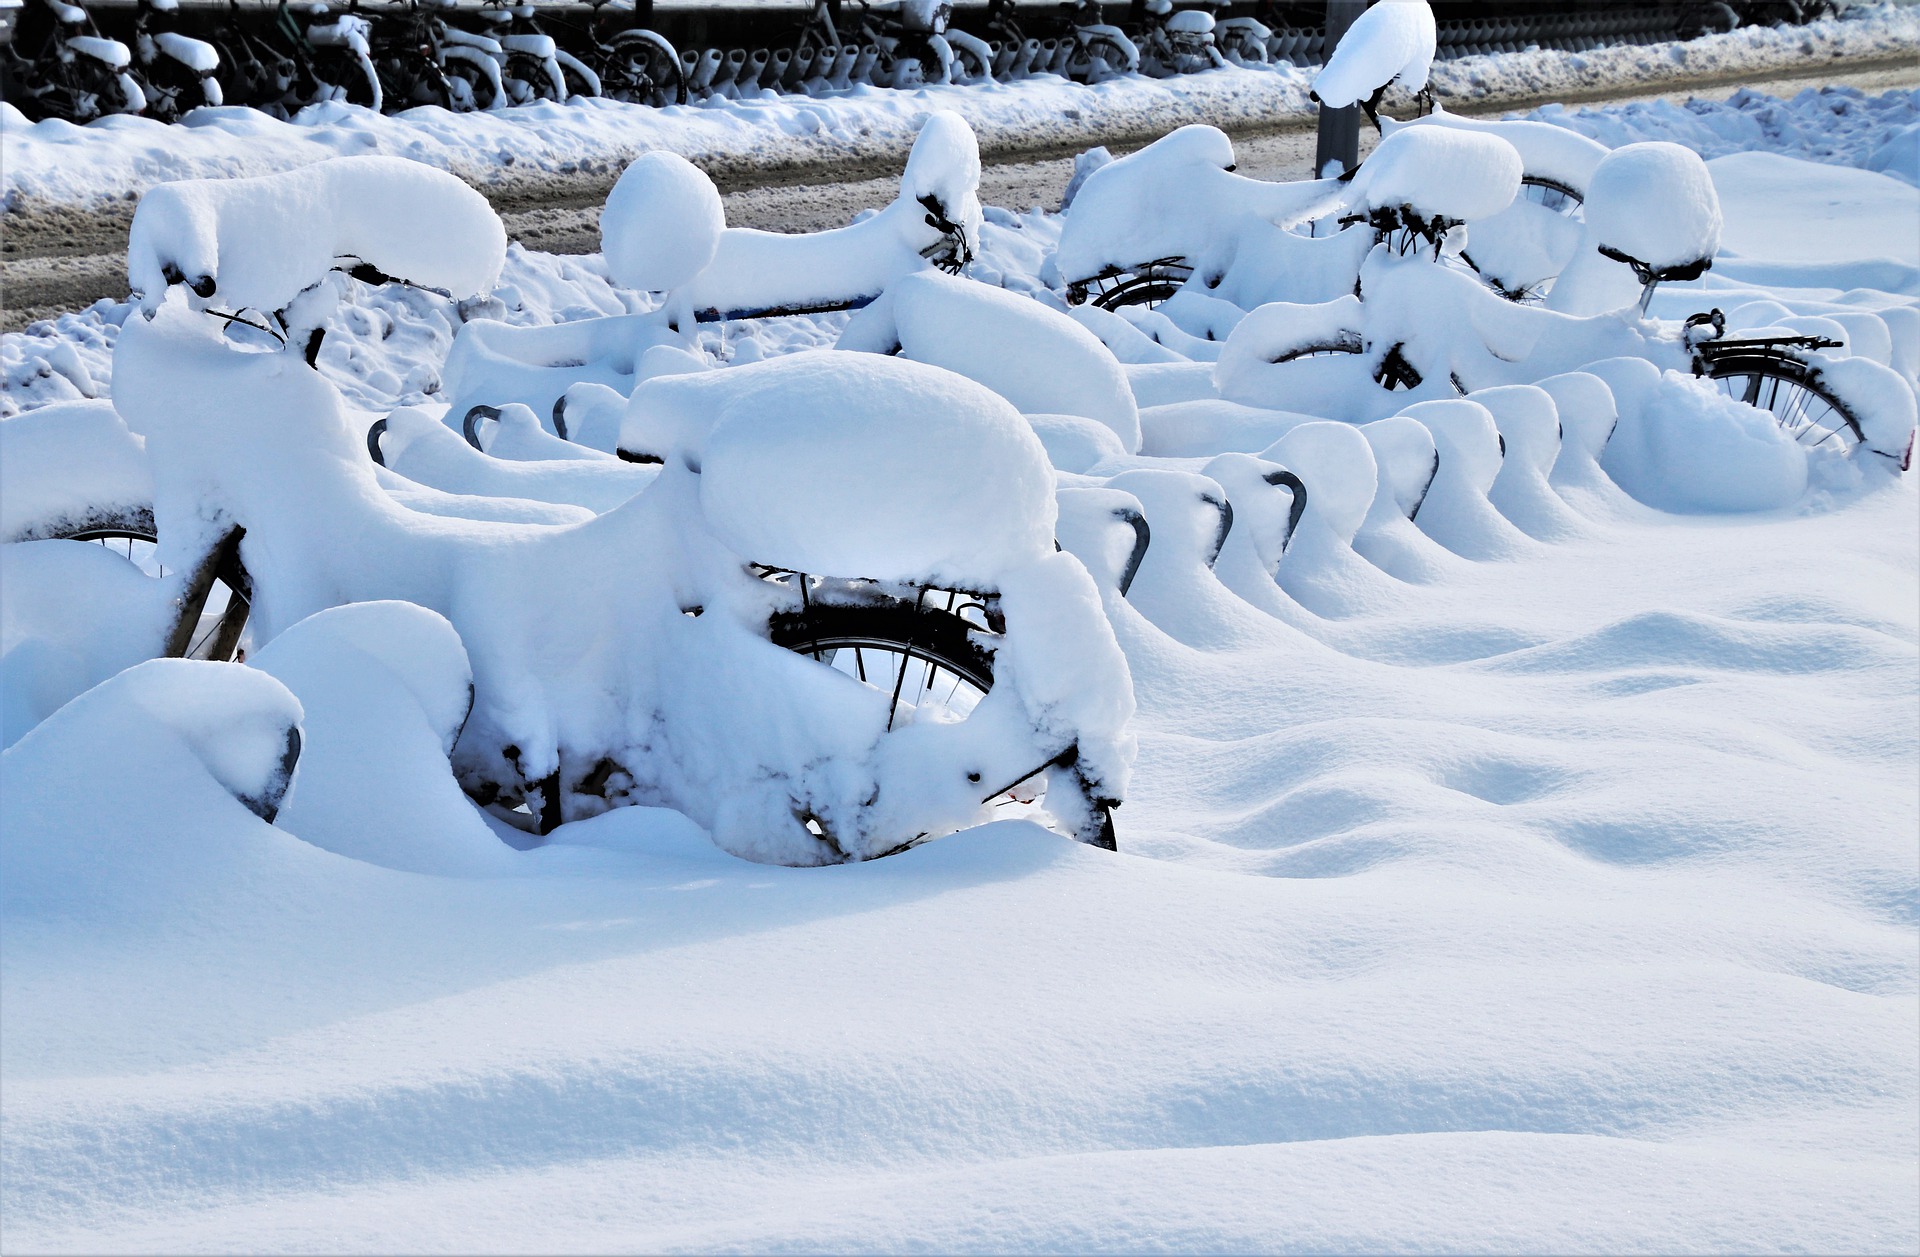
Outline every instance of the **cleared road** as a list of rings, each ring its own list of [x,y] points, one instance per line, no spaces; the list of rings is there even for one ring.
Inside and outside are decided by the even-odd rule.
[[[7,214],[0,253],[0,331],[17,330],[38,319],[126,294],[124,249],[132,202],[89,211],[25,209]],[[786,232],[816,231],[844,225],[861,209],[887,203],[896,195],[900,164],[868,164],[723,177],[720,183],[729,224]],[[546,189],[536,198],[520,192],[492,196],[510,235],[532,249],[561,253],[597,252],[599,213],[611,180],[598,178]],[[1631,92],[1560,98],[1567,104],[1727,98],[1742,86],[1785,97],[1811,86],[1838,85],[1873,92],[1920,87],[1920,62],[1905,60],[1838,67],[1826,63],[1799,75],[1773,75],[1760,80],[1708,81],[1674,85],[1655,93]],[[1072,171],[1072,152],[1026,152],[986,156],[980,192],[981,202],[1016,209],[1057,205]],[[1267,179],[1297,179],[1309,176],[1315,137],[1311,121],[1295,121],[1279,127],[1234,135],[1240,171]],[[1537,100],[1507,100],[1456,108],[1459,112],[1492,116],[1545,103]],[[1151,137],[1123,136],[1108,142],[1116,152],[1132,150]],[[1363,150],[1373,137],[1363,127]]]

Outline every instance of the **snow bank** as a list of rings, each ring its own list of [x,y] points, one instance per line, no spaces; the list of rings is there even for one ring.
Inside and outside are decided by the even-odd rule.
[[[145,311],[154,311],[172,282],[186,282],[201,299],[215,300],[228,309],[280,310],[323,277],[341,258],[357,259],[398,278],[462,298],[489,290],[501,272],[506,246],[505,231],[485,198],[453,176],[404,159],[368,156],[337,159],[278,174],[239,179],[185,181],[157,186],[141,198],[129,236],[128,273]]]
[[[1808,487],[1808,454],[1782,431],[1771,415],[1726,396],[1711,382],[1670,370],[1632,406],[1622,403],[1618,425],[1603,455],[1602,466],[1621,487],[1645,504],[1677,513],[1708,513],[1778,509],[1798,500]]]
[[[688,282],[712,261],[725,225],[725,214],[717,188],[704,172],[676,153],[659,151],[644,154],[627,166],[608,195],[600,219],[602,246],[611,278],[626,288],[657,292],[676,288]]]
[[[1719,198],[1705,163],[1693,151],[1668,141],[1637,143],[1614,150],[1594,170],[1585,207],[1586,221],[1596,246],[1639,261],[1656,272],[1711,262],[1719,248],[1722,222]]]
[[[906,92],[859,89],[816,97],[716,100],[661,110],[598,99],[535,103],[493,113],[456,115],[427,107],[388,118],[337,102],[315,106],[286,123],[246,109],[200,110],[178,127],[143,118],[115,117],[77,128],[53,120],[30,125],[15,109],[0,109],[0,141],[8,152],[4,197],[83,205],[172,179],[260,174],[368,151],[411,157],[491,188],[535,193],[568,176],[603,187],[622,163],[660,148],[684,154],[717,174],[831,162],[899,160],[930,106],[961,112],[990,149],[1084,148],[1120,134],[1146,136],[1186,122],[1244,129],[1271,125],[1276,118],[1311,118],[1310,71],[1283,66],[1224,69],[1160,80],[1120,76],[1089,87],[1042,75],[989,88],[942,86]],[[1732,78],[1813,63],[1909,55],[1920,42],[1920,16],[1905,7],[1881,7],[1804,27],[1749,27],[1680,44],[1602,48],[1577,53],[1544,50],[1466,57],[1433,66],[1432,86],[1450,99],[1531,100],[1638,84],[1654,89],[1701,78]]]
[[[65,918],[98,940],[140,933],[157,921],[195,919],[208,898],[229,898],[235,883],[260,874],[298,841],[262,822],[271,820],[296,773],[302,711],[292,694],[276,680],[249,667],[182,660],[153,660],[128,669],[81,695],[0,755],[0,862],[8,870],[0,891],[9,928]],[[112,771],[101,771],[101,748],[112,747]]]
[[[1051,466],[1031,428],[1007,402],[978,384],[939,368],[894,358],[829,352],[798,354],[721,373],[728,378],[714,401],[711,431],[693,452],[700,469],[700,502],[714,530],[738,553],[756,562],[822,575],[943,582],[957,588],[994,589],[1000,574],[1051,552],[1054,512]]]
[[[1435,20],[1427,0],[1385,0],[1374,4],[1353,21],[1325,65],[1314,78],[1314,93],[1329,107],[1342,108],[1368,99],[1379,89],[1396,83],[1411,94],[1426,88],[1438,41]]]

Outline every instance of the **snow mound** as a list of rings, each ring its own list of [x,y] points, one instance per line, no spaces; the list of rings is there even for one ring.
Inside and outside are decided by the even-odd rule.
[[[227,309],[280,310],[326,275],[338,259],[351,258],[416,285],[465,297],[490,290],[505,263],[505,230],[484,197],[450,174],[399,157],[367,156],[333,159],[286,172],[238,179],[190,180],[157,186],[143,195],[130,228],[127,272],[146,312],[155,310],[172,282],[187,282],[201,299],[216,299]]]
[[[1070,282],[1085,279],[1113,267],[1130,267],[1162,258],[1203,259],[1232,246],[1251,225],[1286,227],[1336,206],[1344,189],[1336,182],[1269,183],[1231,173],[1235,160],[1231,139],[1216,127],[1196,124],[1180,127],[1134,153],[1093,170],[1066,211],[1056,256],[1059,273]],[[1168,206],[1180,206],[1179,213],[1167,213]]]
[[[59,402],[0,422],[0,542],[70,534],[92,525],[134,516],[151,508],[153,488],[142,439],[130,432],[109,401]]]
[[[707,174],[678,154],[662,150],[644,154],[625,169],[608,196],[600,221],[604,254],[611,277],[623,287],[656,292],[674,289],[688,282],[712,261],[726,222],[719,192]]]
[[[294,625],[262,649],[249,664],[282,682],[302,704],[305,720],[299,778],[276,821],[280,827],[325,850],[404,871],[449,875],[500,873],[509,869],[514,854],[494,834],[457,786],[448,758],[471,707],[473,691],[468,656],[451,624],[438,614],[406,602],[375,601],[327,609]]]
[[[928,115],[909,155],[897,199],[877,213],[837,230],[792,235],[733,227],[722,232],[712,262],[673,294],[673,308],[710,317],[760,313],[774,310],[859,305],[875,298],[899,278],[930,267],[930,255],[948,246],[948,234],[957,234],[968,254],[978,254],[983,213],[976,196],[980,169],[977,140],[963,118],[948,110]]]
[[[0,704],[0,746],[10,745],[67,702],[121,670],[161,654],[175,615],[167,587],[121,556],[101,546],[78,541],[46,540],[0,546]]]
[[[1609,154],[1594,170],[1584,211],[1591,236],[1600,249],[1634,259],[1656,271],[1684,270],[1699,264],[1710,264],[1721,243],[1722,215],[1718,194],[1706,165],[1693,151],[1671,142],[1654,141],[1628,145]]]
[[[895,358],[812,351],[732,370],[710,431],[698,453],[701,504],[715,532],[737,553],[753,561],[820,575],[952,582],[956,587],[993,589],[1000,573],[1051,552],[1054,506],[1051,465],[1038,438],[1009,403],[982,386],[936,367]]]
[[[1456,223],[1488,218],[1509,207],[1518,191],[1525,168],[1518,150],[1502,136],[1484,131],[1434,127],[1411,127],[1394,131],[1364,160],[1352,182],[1349,195],[1353,207],[1367,211],[1407,209],[1423,221]],[[1402,0],[1390,0],[1384,7],[1401,7]]]
[[[1784,433],[1770,414],[1724,395],[1712,382],[1669,370],[1632,403],[1616,389],[1621,404],[1619,422],[1601,464],[1620,486],[1645,504],[1676,513],[1715,513],[1779,509],[1799,499],[1808,485],[1808,460],[1805,450]]]
[[[1511,145],[1520,156],[1526,178],[1549,181],[1584,197],[1595,169],[1610,151],[1604,144],[1565,127],[1526,119],[1474,119],[1436,109],[1434,113],[1404,122],[1388,118],[1381,119],[1383,138],[1411,128],[1435,127],[1497,136]]]
[[[1035,300],[980,283],[930,271],[900,279],[888,292],[900,347],[904,356],[948,369],[993,389],[1025,414],[1079,415],[1107,426],[1128,453],[1140,447],[1140,428],[1137,404],[1121,365],[1101,341],[1073,319]]]
[[[1379,89],[1396,83],[1409,93],[1425,89],[1437,45],[1436,22],[1427,0],[1383,0],[1363,12],[1343,35],[1329,60],[1313,81],[1313,90],[1324,105],[1338,109],[1369,99]]]

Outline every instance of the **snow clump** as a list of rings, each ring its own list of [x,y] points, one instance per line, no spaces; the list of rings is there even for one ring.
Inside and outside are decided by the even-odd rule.
[[[1342,36],[1332,56],[1313,81],[1313,93],[1329,108],[1343,108],[1369,99],[1378,91],[1395,83],[1411,94],[1425,89],[1438,43],[1435,19],[1427,0],[1383,0],[1363,12]]]
[[[1696,263],[1710,263],[1719,248],[1723,219],[1718,195],[1705,163],[1693,151],[1671,142],[1651,141],[1617,148],[1595,167],[1584,212],[1591,236],[1598,248],[1630,257],[1658,272],[1692,267]]]
[[[1355,208],[1371,211],[1406,209],[1425,223],[1461,223],[1492,217],[1508,207],[1517,193],[1525,169],[1519,152],[1501,135],[1480,131],[1435,127],[1404,128],[1387,137],[1359,167],[1349,193]]]
[[[499,276],[507,251],[504,227],[484,197],[450,174],[399,157],[366,156],[333,159],[278,174],[232,179],[190,180],[156,186],[141,198],[129,235],[128,272],[144,311],[153,313],[172,282],[186,282],[201,300],[217,299],[227,309],[281,310],[326,275],[340,258],[357,259],[406,282],[464,297],[488,291]]]
[[[1054,511],[1051,468],[1040,441],[1011,405],[988,389],[940,368],[901,359],[825,351],[794,355],[721,373],[725,389],[699,456],[701,504],[716,533],[736,552],[755,561],[805,572],[888,580],[932,577],[965,588],[995,588],[1001,573],[1052,552]]]
[[[627,167],[609,194],[599,222],[609,276],[623,287],[656,292],[679,288],[711,263],[726,225],[724,210],[717,188],[704,172],[676,153],[660,150],[644,154]]]

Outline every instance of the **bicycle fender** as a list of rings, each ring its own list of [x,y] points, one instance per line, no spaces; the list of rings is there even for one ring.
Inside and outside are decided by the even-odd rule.
[[[571,71],[586,83],[588,90],[586,95],[599,98],[603,93],[603,87],[598,74],[571,54],[563,50],[556,50],[555,60],[559,66]]]
[[[1094,24],[1077,28],[1086,35],[1098,35],[1112,42],[1122,50],[1126,57],[1126,68],[1128,72],[1138,72],[1140,54],[1137,46],[1119,27],[1103,24]]]

